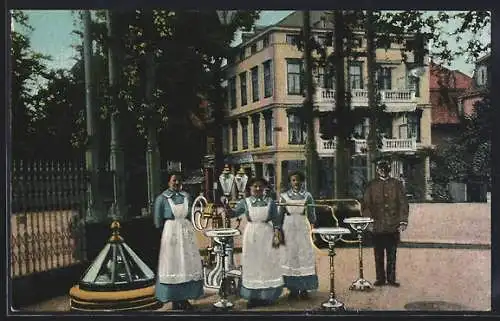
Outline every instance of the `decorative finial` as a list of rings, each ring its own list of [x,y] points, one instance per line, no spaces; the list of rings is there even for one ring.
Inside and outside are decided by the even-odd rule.
[[[111,223],[110,229],[111,227],[112,233],[112,237],[111,235],[110,241],[120,241],[124,239],[119,235],[119,231],[121,227],[119,221],[115,220]]]

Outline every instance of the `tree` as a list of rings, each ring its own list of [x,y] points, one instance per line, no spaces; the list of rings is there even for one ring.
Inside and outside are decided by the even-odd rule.
[[[202,142],[203,128],[197,128],[193,119],[199,118],[199,107],[203,98],[214,99],[215,80],[213,75],[215,68],[228,53],[227,48],[236,29],[241,28],[250,29],[258,15],[256,11],[240,12],[231,26],[221,26],[214,11],[175,11],[153,10],[153,24],[148,22],[142,10],[117,12],[117,32],[120,36],[120,56],[121,74],[119,96],[123,105],[122,111],[127,114],[124,127],[137,129],[128,134],[137,133],[142,140],[146,134],[147,122],[156,122],[160,131],[160,145],[162,151],[176,151],[162,157],[173,160],[184,160],[194,166],[199,164],[202,146],[188,149],[182,147],[195,142]],[[146,47],[148,43],[154,43],[156,78],[154,86],[154,110],[149,110],[145,101],[146,85]],[[104,12],[97,11],[94,26],[94,36],[103,52],[106,52],[108,41],[104,24]],[[103,102],[101,106],[106,117],[113,111],[109,110],[107,102]],[[106,84],[98,86],[102,97],[107,95]],[[107,57],[103,54],[103,60],[107,63]],[[183,136],[175,135],[182,130]]]
[[[40,83],[46,75],[46,69],[44,62],[50,58],[36,52],[31,47],[29,37],[22,32],[16,31],[11,32],[11,63],[12,71],[11,94],[12,128],[12,152],[13,158],[20,158],[24,159],[34,157],[32,148],[34,144],[35,131],[34,122],[38,116],[36,114],[34,108],[35,104],[34,99],[36,87],[36,82]],[[28,17],[22,11],[12,10],[12,18],[27,34],[33,29],[29,24]]]

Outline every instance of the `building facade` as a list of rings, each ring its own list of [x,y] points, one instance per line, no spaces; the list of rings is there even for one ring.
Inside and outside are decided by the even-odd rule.
[[[474,104],[479,101],[480,101],[488,94],[491,83],[491,77],[492,73],[490,65],[491,55],[487,54],[476,61],[472,84],[458,99],[459,103],[459,111],[464,115],[471,115],[474,111]]]
[[[432,122],[431,126],[432,138],[432,142],[436,147],[447,143],[449,139],[456,137],[460,134],[460,119],[463,114],[463,110],[461,110],[459,102],[459,97],[465,93],[472,86],[473,82],[472,78],[457,70],[450,70],[445,67],[430,63],[430,99],[432,107]]]
[[[296,45],[302,26],[302,12],[295,12],[276,24],[256,31],[250,35],[246,35],[238,48],[238,55],[229,60],[225,70],[227,83],[227,110],[223,130],[223,144],[227,162],[232,163],[235,170],[242,166],[250,173],[266,177],[277,191],[288,187],[287,178],[289,172],[295,169],[303,169],[305,165],[305,154],[306,129],[299,112],[304,100],[303,89],[303,53]],[[424,67],[418,75],[414,75],[413,54],[408,52],[408,61],[403,64],[400,47],[395,44],[387,49],[378,48],[376,52],[377,72],[377,87],[392,123],[386,128],[381,151],[393,157],[393,176],[404,179],[408,186],[418,186],[410,193],[420,193],[416,197],[427,198],[429,175],[429,159],[417,152],[422,149],[431,147],[431,116],[428,67]],[[333,198],[334,157],[336,145],[334,140],[323,140],[320,136],[320,117],[314,119],[317,150],[320,157],[320,197]],[[352,157],[353,195],[359,197],[362,193],[366,179],[366,138],[368,134],[368,118],[354,129],[353,138],[355,148]],[[314,68],[313,77],[315,81],[314,107],[319,113],[335,110],[335,78],[331,68]],[[368,108],[367,75],[366,58],[359,58],[348,64],[346,78],[352,94],[351,108]],[[333,28],[323,11],[311,11],[312,33],[318,42],[324,42]],[[357,50],[363,51],[367,47],[364,35],[361,31],[357,40]]]

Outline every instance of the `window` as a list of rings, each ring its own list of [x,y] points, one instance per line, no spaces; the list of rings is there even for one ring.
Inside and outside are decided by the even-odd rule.
[[[384,67],[380,67],[377,71],[376,76],[379,91],[380,90],[391,90],[392,86],[391,82],[392,82],[392,72],[391,68]]]
[[[416,67],[415,65],[409,64],[408,63],[407,70],[407,79],[408,89],[414,91],[415,91],[415,97],[420,97],[420,78],[412,76],[409,72],[412,68]]]
[[[252,115],[253,133],[253,144],[254,148],[258,148],[260,145],[260,114],[258,113],[259,114]]]
[[[245,59],[245,48],[242,48],[239,53],[239,60],[242,61]]]
[[[270,146],[273,145],[273,119],[272,111],[267,111],[269,112],[264,113],[265,125],[265,140],[266,146]]]
[[[464,114],[464,103],[463,99],[460,99],[458,102],[458,115],[461,116]]]
[[[237,128],[238,130],[238,125],[236,121],[234,122],[233,122],[231,126],[232,128],[232,151],[237,151],[238,149],[238,138],[237,140],[238,135]]]
[[[235,109],[236,107],[236,79],[237,78],[233,77],[229,80],[228,88],[229,92],[229,96],[231,109]]]
[[[241,118],[240,121],[242,128],[242,149],[244,150],[248,149],[248,118],[244,117],[246,118]]]
[[[407,137],[410,138],[416,138],[416,142],[420,142],[420,119],[419,115],[415,112],[407,114],[408,130]]]
[[[324,88],[332,89],[336,86],[334,86],[335,82],[335,76],[333,68],[328,68],[325,73],[325,67],[318,67],[315,71],[316,85],[317,87]]]
[[[222,137],[223,142],[222,140],[223,149],[224,153],[227,153],[229,150],[229,129],[227,125],[222,127],[222,132],[223,130]]]
[[[251,54],[255,54],[257,51],[257,45],[255,42],[251,47]]]
[[[349,67],[349,73],[350,85],[351,89],[363,89],[362,72],[362,63],[352,63]]]
[[[477,81],[478,86],[485,86],[487,82],[487,78],[486,67],[484,66],[480,66],[482,67],[479,67],[476,78],[476,83]]]
[[[415,97],[419,97],[420,87],[420,79],[416,77],[414,77],[410,75],[409,78],[408,83],[409,81],[409,89],[415,91]]]
[[[316,80],[316,86],[320,88],[324,88],[325,84],[325,79],[324,68],[322,67],[317,67],[314,72]]]
[[[365,139],[368,137],[369,127],[369,120],[370,119],[366,118],[360,123],[356,124],[354,128],[354,132],[353,137],[356,139]]]
[[[286,43],[291,45],[295,45],[294,46],[298,44],[298,35],[292,35],[288,34],[287,36],[286,34]]]
[[[292,145],[303,144],[304,144],[305,140],[305,127],[303,122],[299,116],[293,113],[289,113],[288,116],[288,143]]]
[[[301,74],[302,68],[302,62],[299,60],[288,60],[287,63],[287,86],[289,95],[302,95],[302,72]]]
[[[252,94],[253,102],[255,102],[259,100],[259,90],[258,71],[258,66],[257,66],[253,68],[252,68],[251,72],[252,82]]]
[[[315,39],[318,44],[322,46],[325,45],[327,36],[323,34],[324,35],[318,35],[314,36]]]
[[[272,79],[271,74],[272,76],[271,69],[271,60],[267,60],[269,61],[264,62],[263,66],[264,70],[264,98],[272,97],[273,93]]]
[[[362,38],[353,38],[353,48],[361,48],[362,46]]]
[[[269,46],[270,38],[270,34],[266,34],[263,38],[263,48],[265,48]]]
[[[245,106],[247,103],[247,76],[246,78],[247,72],[242,72],[244,73],[240,73],[239,78],[240,76],[240,88],[241,102],[241,106]]]

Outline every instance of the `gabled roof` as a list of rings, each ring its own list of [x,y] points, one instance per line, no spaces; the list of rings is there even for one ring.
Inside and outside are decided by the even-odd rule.
[[[322,10],[323,11],[310,11],[310,27],[318,29],[329,29],[333,28],[332,23],[326,18],[329,13],[330,12]],[[303,17],[303,11],[295,11],[274,25],[280,27],[302,27]],[[321,25],[321,21],[325,21],[325,26]]]
[[[487,54],[477,59],[475,63],[476,65],[481,64],[488,63],[489,61],[489,59],[491,55],[491,53],[487,53]]]
[[[263,26],[255,26],[254,30],[250,32],[242,32],[242,42],[237,46],[239,47],[247,42],[253,38],[262,34],[268,30],[272,28],[302,28],[303,16],[303,11],[295,11],[273,25]],[[310,11],[310,24],[311,28],[318,29],[324,29],[333,30],[333,25],[330,19],[326,19],[330,11]]]

